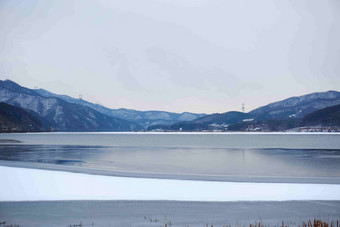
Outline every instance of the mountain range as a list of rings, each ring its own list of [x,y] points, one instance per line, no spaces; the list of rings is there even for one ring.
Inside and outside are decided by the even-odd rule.
[[[264,124],[266,125],[265,129],[271,131],[284,130],[292,127],[303,126],[301,120],[307,115],[315,111],[340,104],[340,92],[334,91],[329,91],[325,92],[321,92],[309,94],[297,97],[293,97],[269,104],[246,113],[235,111],[231,111],[219,114],[219,113],[207,115],[191,121],[184,122],[180,122],[170,125],[154,125],[149,127],[148,130],[163,130],[178,131],[176,130],[189,131],[216,130],[233,130],[240,131],[244,130],[251,125],[259,125]],[[307,121],[303,121],[305,124]]]
[[[0,101],[34,112],[45,121],[49,122],[49,129],[57,131],[139,131],[144,129],[148,126],[154,124],[171,124],[178,121],[182,121],[193,120],[206,114],[182,113],[174,113],[162,111],[141,111],[125,109],[112,109],[80,99],[76,99],[68,96],[55,94],[43,89],[29,89],[21,86],[13,81],[6,80],[0,82]]]
[[[145,130],[154,131],[192,131],[215,130],[241,130],[258,125],[266,125],[267,130],[282,130],[304,124],[312,124],[310,119],[309,121],[304,119],[307,115],[323,109],[329,107],[335,106],[340,104],[340,92],[332,91],[313,93],[297,97],[292,97],[281,101],[275,102],[246,113],[235,111],[231,111],[224,113],[208,114],[199,114],[186,112],[182,113],[174,113],[163,111],[141,111],[129,109],[112,109],[80,99],[73,98],[65,95],[58,95],[43,89],[31,89],[23,87],[11,80],[0,81],[0,101],[20,109],[14,109],[8,106],[2,106],[6,110],[23,112],[27,115],[27,119],[35,119],[29,122],[34,122],[38,119],[39,125],[32,124],[32,129],[26,127],[20,126],[23,131],[124,131],[141,131]],[[331,116],[328,121],[339,115],[331,115],[337,109],[329,109],[322,113],[329,113]],[[315,119],[321,116],[317,114],[311,117],[313,124],[317,121]],[[327,121],[318,121],[321,125]],[[14,129],[14,124],[10,124]]]
[[[70,103],[65,101],[62,99],[54,97],[47,97],[43,96],[31,89],[25,88],[9,80],[5,81],[0,81],[0,101],[34,112],[42,119],[48,123],[51,130],[60,131],[121,131],[142,130],[141,126],[135,123],[116,118],[110,117],[84,105]]]
[[[165,125],[174,123],[180,121],[190,121],[195,119],[199,117],[205,116],[207,114],[198,114],[186,112],[182,113],[175,113],[163,111],[141,111],[130,109],[121,108],[119,109],[111,109],[104,106],[86,101],[82,99],[78,99],[74,98],[64,95],[59,95],[55,94],[43,89],[35,89],[34,91],[43,96],[47,98],[52,97],[61,99],[67,102],[82,105],[88,107],[97,111],[107,116],[117,118],[136,123],[145,128],[151,125],[160,124],[165,124]]]

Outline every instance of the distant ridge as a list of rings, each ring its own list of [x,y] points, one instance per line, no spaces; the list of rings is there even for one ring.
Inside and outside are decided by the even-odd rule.
[[[340,104],[340,92],[335,91],[331,91],[311,93],[306,95],[288,98],[281,101],[275,102],[256,109],[248,113],[255,116],[257,120],[274,119],[298,118],[302,118],[306,115],[310,113],[327,107],[336,105]]]
[[[78,99],[74,98],[64,95],[59,95],[55,94],[43,89],[35,89],[34,91],[45,97],[55,97],[63,100],[67,102],[72,103],[83,105],[91,108],[107,116],[122,119],[127,121],[134,122],[146,128],[151,125],[160,124],[169,125],[176,122],[183,121],[188,121],[193,120],[206,115],[207,114],[199,114],[186,112],[182,113],[175,113],[163,111],[141,111],[129,109],[122,108],[118,109],[111,109],[98,104],[95,104],[82,99]]]
[[[107,116],[97,111],[85,106],[77,104],[73,104],[56,97],[46,97],[41,95],[35,91],[21,86],[10,80],[3,81],[0,81],[0,101],[34,112],[44,121],[48,122],[52,130],[61,131],[123,131],[140,130],[143,128],[138,124],[115,118]]]
[[[338,110],[336,106],[340,105],[340,92],[336,91],[330,91],[313,93],[301,96],[289,98],[260,107],[248,113],[236,111],[231,111],[224,113],[208,114],[197,114],[185,112],[180,114],[162,111],[140,111],[128,109],[112,109],[80,99],[73,98],[65,95],[58,95],[43,89],[30,89],[23,87],[12,81],[8,80],[0,81],[0,102],[4,102],[24,109],[45,124],[49,129],[59,131],[142,131],[146,129],[150,131],[225,131],[245,130],[254,129],[278,131],[285,130],[289,128],[305,125],[317,124],[321,125],[332,124],[338,124]],[[334,108],[326,108],[334,106]]]
[[[281,101],[275,102],[246,113],[234,111],[218,114],[210,114],[194,120],[185,122],[179,122],[168,126],[162,125],[155,125],[148,128],[148,130],[165,131],[169,130],[172,131],[189,131],[220,130],[225,131],[230,130],[235,131],[240,131],[248,129],[248,126],[253,126],[253,128],[258,128],[262,130],[278,131],[285,130],[291,127],[298,127],[301,123],[301,119],[308,114],[321,109],[340,104],[340,92],[334,91],[327,91],[325,92],[321,92],[313,93],[297,97],[292,97]]]

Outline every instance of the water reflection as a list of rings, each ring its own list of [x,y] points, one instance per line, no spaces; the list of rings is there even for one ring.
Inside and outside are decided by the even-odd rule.
[[[209,148],[169,147],[109,146],[90,146],[60,145],[0,145],[0,160],[39,163],[45,163],[57,165],[78,166],[84,168],[112,171],[137,172],[176,174],[230,175],[241,176],[281,176],[304,177],[340,177],[340,149],[274,149],[270,148],[264,149],[243,149]]]

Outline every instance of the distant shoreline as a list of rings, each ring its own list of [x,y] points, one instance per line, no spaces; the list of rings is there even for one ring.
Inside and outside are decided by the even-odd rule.
[[[158,132],[152,131],[78,131],[44,131],[40,132],[12,132],[0,133],[0,138],[2,136],[1,135],[12,134],[97,134],[95,133],[102,134],[245,134],[249,135],[254,134],[294,134],[305,135],[303,134],[310,135],[318,135],[318,134],[322,135],[326,134],[335,135],[339,134],[340,136],[340,132],[307,132],[285,131],[253,131],[249,132],[241,131],[156,131]]]

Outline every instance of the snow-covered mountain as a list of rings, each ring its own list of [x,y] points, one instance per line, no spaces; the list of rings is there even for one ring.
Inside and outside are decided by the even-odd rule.
[[[186,112],[182,113],[175,113],[163,111],[141,111],[130,109],[121,108],[119,109],[111,109],[98,104],[91,103],[82,99],[76,99],[65,95],[61,95],[55,94],[43,89],[36,89],[34,91],[45,97],[55,97],[61,99],[70,103],[74,103],[89,107],[99,112],[108,116],[125,120],[139,124],[146,128],[151,125],[160,124],[165,125],[169,125],[176,122],[183,121],[192,121],[207,114],[199,114]]]
[[[293,123],[300,122],[303,117],[315,111],[328,107],[340,104],[340,92],[334,91],[323,92],[313,93],[297,97],[293,97],[266,105],[267,106],[260,107],[248,113],[245,113],[234,111],[218,114],[211,114],[196,119],[192,121],[175,123],[171,125],[154,125],[147,128],[150,130],[166,130],[175,131],[179,130],[188,131],[215,130],[227,130],[228,126],[239,124],[246,124],[250,122],[258,122],[269,121],[274,126],[277,124],[283,124],[279,121],[270,121],[273,120],[292,120]]]
[[[0,102],[3,102],[20,107],[35,113],[48,123],[51,128],[62,131],[122,131],[141,130],[149,128],[149,130],[165,128],[171,130],[209,130],[217,128],[227,129],[228,125],[243,123],[250,121],[255,121],[259,122],[274,119],[282,120],[291,119],[301,119],[308,114],[324,108],[340,104],[340,92],[332,91],[313,93],[297,97],[293,97],[266,105],[258,108],[248,113],[233,111],[220,114],[210,114],[212,115],[190,113],[186,112],[181,114],[162,111],[140,111],[129,109],[112,109],[80,99],[76,99],[65,95],[58,95],[42,89],[29,89],[21,86],[10,80],[0,81]]]
[[[0,101],[29,110],[34,112],[49,123],[49,126],[55,130],[62,131],[123,131],[140,130],[141,126],[135,123],[107,116],[93,109],[83,105],[71,103],[57,97],[46,97],[33,90],[21,86],[10,80],[3,81],[0,81]]]
[[[325,92],[318,92],[296,97],[292,97],[284,100],[272,103],[262,107],[260,107],[248,113],[255,116],[257,120],[276,119],[298,118],[302,118],[306,115],[313,112],[327,107],[334,106],[340,104],[340,92],[334,91],[329,91]]]

